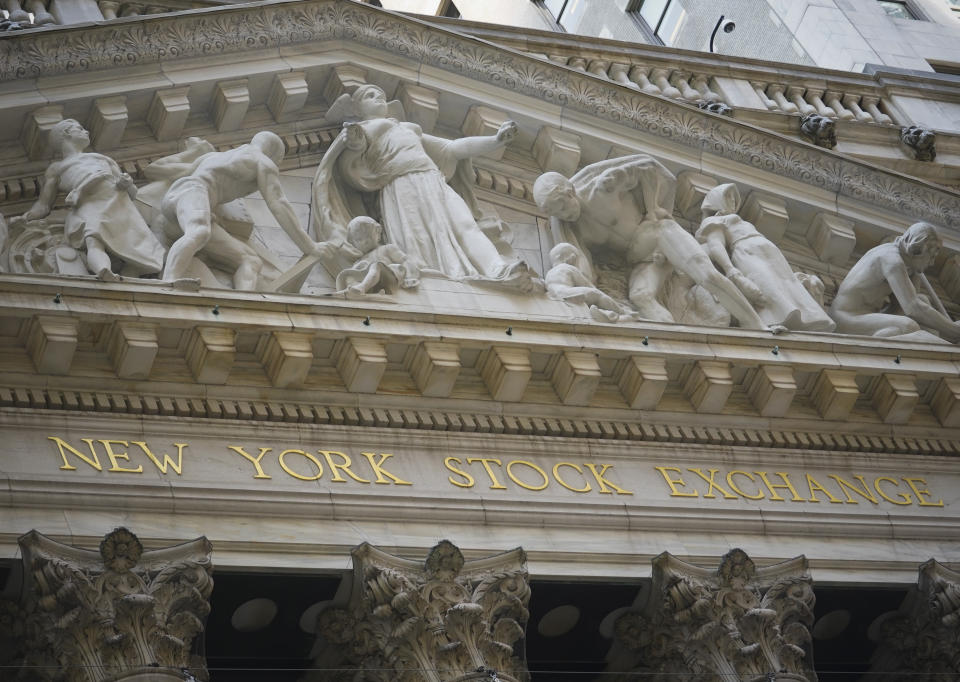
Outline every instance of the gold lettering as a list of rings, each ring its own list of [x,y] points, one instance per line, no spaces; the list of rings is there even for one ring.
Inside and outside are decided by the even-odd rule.
[[[690,492],[680,492],[676,486],[686,487],[686,484],[679,475],[681,470],[675,467],[655,467],[661,474],[671,490],[671,496],[688,497],[699,497],[698,491]],[[666,472],[670,471],[677,472],[678,476],[675,480]]]
[[[445,458],[444,464],[447,469],[455,474],[464,478],[466,482],[462,483],[453,479],[453,477],[448,477],[448,481],[454,485],[463,488],[470,488],[474,486],[475,480],[470,474],[455,467],[450,462],[454,462],[458,465],[462,465],[462,461],[458,458],[453,456]]]
[[[860,481],[862,488],[858,488],[853,484],[843,479],[839,476],[831,473],[828,477],[833,478],[840,486],[841,491],[846,497],[846,503],[857,504],[857,501],[850,496],[848,489],[860,495],[874,504],[880,504],[871,492],[862,475],[853,476]]]
[[[497,479],[489,463],[494,463],[498,466],[502,466],[500,459],[488,458],[468,458],[466,463],[471,464],[475,462],[481,462],[491,481],[490,489],[507,489]]]
[[[903,477],[903,479],[910,487],[916,495],[919,506],[926,506],[943,507],[944,505],[942,498],[935,503],[924,500],[923,495],[932,495],[928,489],[917,489],[916,482],[926,486],[928,485],[924,479],[915,477],[911,478],[907,477]]]
[[[130,447],[127,441],[99,439],[99,442],[104,446],[106,454],[110,460],[112,465],[108,472],[131,473],[143,473],[142,465],[138,465],[135,469],[121,467],[118,463],[118,460],[125,460],[130,463],[129,456],[126,452],[115,452],[112,448],[113,444],[121,445],[125,447]]]
[[[330,468],[332,477],[331,482],[348,482],[339,472],[344,471],[354,480],[361,483],[370,484],[369,480],[360,477],[350,470],[352,463],[350,457],[343,453],[336,451],[328,451],[318,450],[324,456]],[[333,463],[333,455],[339,456],[342,460],[340,464]]]
[[[272,477],[266,474],[262,468],[260,463],[264,455],[272,451],[272,448],[266,447],[267,448],[261,447],[259,455],[255,458],[246,452],[239,446],[227,446],[227,447],[248,460],[253,464],[257,473],[252,477],[255,479],[271,479]]]
[[[602,468],[598,473],[597,465],[590,463],[583,464],[590,470],[597,482],[599,487],[600,494],[611,494],[615,491],[619,495],[633,495],[633,493],[621,488],[605,477],[606,471],[614,466],[608,464],[600,465]]]
[[[363,452],[362,455],[367,458],[373,471],[377,477],[375,483],[380,484],[390,484],[392,480],[394,485],[413,485],[412,483],[399,478],[381,467],[385,460],[393,456],[393,454],[385,453],[379,453],[379,454]],[[380,457],[378,461],[373,461],[376,456]]]
[[[506,469],[508,477],[516,484],[525,489],[537,491],[545,489],[549,484],[549,479],[546,473],[538,466],[529,461],[521,460],[513,460],[508,463]],[[523,482],[513,474],[512,469],[514,465],[524,465],[536,471],[542,478],[542,484],[538,486],[529,485]]]
[[[789,490],[792,494],[791,501],[798,502],[804,502],[807,500],[799,495],[794,487],[789,480],[787,472],[774,472],[774,474],[780,476],[785,483],[779,484],[772,484],[767,477],[767,472],[757,471],[755,473],[760,476],[770,493],[769,499],[773,501],[784,501],[786,500],[775,491],[776,488]]]
[[[581,488],[574,488],[564,481],[559,472],[560,467],[564,466],[574,469],[583,477],[583,471],[578,465],[567,462],[559,462],[554,465],[552,472],[555,480],[562,486],[574,492],[583,493],[589,492],[592,488],[591,484],[584,478],[585,487]]]
[[[833,496],[830,491],[820,484],[809,474],[805,475],[810,494],[809,502],[819,503],[821,501],[815,496],[814,489],[816,489],[826,494],[831,503],[838,503],[842,505],[843,501]]]
[[[880,484],[881,481],[892,483],[894,487],[898,487],[899,483],[894,479],[887,477],[877,477],[874,482],[874,487],[879,495],[884,499],[894,504],[901,505],[910,505],[913,498],[909,494],[901,493],[897,493],[899,500],[890,497],[881,489]]]
[[[754,476],[748,472],[739,470],[735,470],[728,473],[726,477],[726,481],[732,490],[739,495],[747,499],[757,500],[765,498],[764,492],[758,486],[758,490],[757,494],[752,496],[747,494],[738,487],[733,481],[733,475],[739,475],[747,477],[752,482],[757,482]]]
[[[86,438],[81,440],[87,444],[90,450],[90,458],[61,439],[57,437],[52,436],[46,438],[53,441],[57,446],[63,462],[59,470],[76,470],[76,467],[70,464],[67,459],[66,449],[79,459],[83,461],[98,471],[102,471],[102,467],[99,461],[92,439]]]
[[[166,475],[168,471],[168,467],[173,469],[177,475],[182,475],[182,462],[183,448],[188,446],[184,443],[174,443],[178,450],[178,454],[176,464],[173,460],[167,453],[161,453],[164,461],[160,461],[149,448],[146,442],[142,441],[131,441],[132,445],[137,445],[153,462],[158,469],[162,474]]]
[[[696,474],[709,484],[708,492],[702,496],[705,498],[714,498],[717,496],[713,494],[713,489],[715,488],[723,495],[725,499],[737,499],[736,495],[730,493],[714,482],[715,477],[719,470],[717,469],[709,469],[709,477],[702,472],[699,468],[688,468],[687,470]]]
[[[281,452],[278,456],[278,463],[283,470],[291,476],[300,480],[309,481],[319,480],[323,474],[323,468],[321,463],[314,455],[298,449],[289,449]],[[294,471],[285,464],[284,457],[289,454],[297,454],[311,461],[317,467],[317,473],[312,476],[304,476]]]

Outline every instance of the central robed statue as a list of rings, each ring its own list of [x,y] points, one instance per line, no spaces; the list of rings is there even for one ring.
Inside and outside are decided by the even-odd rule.
[[[468,162],[472,157],[496,152],[515,138],[518,129],[513,122],[503,123],[496,135],[447,140],[423,133],[419,125],[388,117],[388,103],[383,89],[370,83],[338,98],[327,114],[328,120],[347,120],[316,171],[313,194],[314,226],[319,238],[336,242],[346,241],[346,225],[359,214],[374,217],[384,226],[386,242],[397,245],[425,273],[432,271],[455,280],[482,280],[499,282],[527,290],[536,276],[523,261],[507,261],[478,224],[479,213],[471,188],[473,171]]]

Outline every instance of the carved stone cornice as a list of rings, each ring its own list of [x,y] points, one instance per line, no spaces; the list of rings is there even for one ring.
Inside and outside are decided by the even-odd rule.
[[[523,640],[529,613],[527,607],[530,595],[524,554],[521,549],[466,563],[459,549],[446,539],[432,548],[423,564],[395,557],[364,543],[353,551],[353,594],[346,608],[331,608],[319,615],[317,631],[322,641],[321,654],[314,664],[325,671],[307,675],[305,680],[328,680],[330,667],[353,668],[336,679],[356,680],[356,670],[362,670],[363,679],[373,682],[466,682],[470,680],[518,682],[529,678],[522,656],[515,654],[515,644]]]
[[[22,609],[25,613],[25,664],[38,679],[71,682],[101,682],[137,678],[144,673],[152,674],[151,680],[183,680],[185,669],[198,679],[207,679],[204,660],[192,653],[196,638],[202,635],[212,589],[211,547],[206,538],[159,550],[145,551],[136,536],[124,528],[118,528],[105,536],[97,552],[64,545],[33,530],[20,539],[26,578]]]
[[[960,440],[952,429],[941,437],[930,437],[927,425],[913,430],[900,428],[895,436],[885,427],[857,430],[832,424],[829,432],[802,425],[786,425],[782,427],[731,425],[729,416],[698,414],[696,426],[682,412],[653,419],[647,415],[641,422],[631,419],[615,419],[586,415],[583,407],[553,408],[541,415],[535,407],[511,407],[510,414],[494,411],[484,413],[471,409],[443,409],[435,406],[401,407],[394,401],[371,398],[359,405],[349,400],[324,404],[294,395],[268,400],[246,396],[230,398],[225,396],[155,395],[117,391],[0,386],[0,408],[52,411],[66,415],[95,414],[114,415],[121,414],[184,418],[189,417],[246,422],[290,423],[431,431],[442,431],[641,442],[711,445],[802,451],[854,452],[955,457],[960,455]],[[237,393],[235,387],[223,391]]]
[[[513,92],[670,140],[677,144],[812,185],[817,188],[944,225],[960,226],[960,198],[950,191],[770,133],[601,79],[593,74],[550,63],[409,18],[384,13],[375,8],[342,0],[311,0],[307,2],[256,3],[175,16],[158,16],[92,27],[54,29],[38,34],[15,34],[0,40],[0,81],[80,73],[165,62],[288,47],[331,40],[345,40],[362,47],[385,50],[411,60],[478,81],[508,88]]]
[[[951,570],[935,560],[931,559],[920,566],[918,584],[905,600],[899,611],[880,626],[880,636],[871,671],[864,679],[873,682],[892,679],[900,679],[900,675],[922,682],[932,682],[936,680],[953,680],[960,677],[960,573]]]
[[[615,642],[624,650],[619,657],[621,661],[633,659],[628,667],[633,672],[692,682],[706,680],[718,682],[733,679],[757,682],[765,680],[817,681],[813,668],[810,629],[813,623],[814,596],[810,577],[806,573],[806,559],[802,557],[761,569],[739,548],[726,553],[715,572],[682,561],[666,552],[653,560],[653,585],[644,610],[627,612],[615,622]],[[629,673],[624,679],[634,679]]]

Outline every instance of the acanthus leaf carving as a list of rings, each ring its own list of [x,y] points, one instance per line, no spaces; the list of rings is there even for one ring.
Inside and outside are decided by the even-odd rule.
[[[421,569],[412,561],[399,559],[365,544],[354,551],[354,589],[349,605],[325,610],[318,619],[318,632],[325,642],[315,663],[317,668],[338,666],[355,672],[342,674],[344,679],[448,682],[473,679],[498,679],[504,682],[520,682],[529,678],[523,661],[516,653],[516,645],[523,639],[529,614],[527,609],[530,593],[522,550],[467,563],[457,547],[445,540],[431,550]],[[308,675],[306,680],[321,678]]]
[[[203,660],[192,653],[196,637],[203,631],[213,585],[209,543],[203,538],[175,547],[145,552],[138,538],[125,528],[118,528],[105,536],[98,553],[62,545],[32,530],[19,541],[30,578],[22,606],[27,610],[24,643],[31,655],[47,663],[39,668],[47,679],[71,682],[101,682],[143,670],[166,671],[180,680],[185,669],[198,679],[208,679]],[[49,667],[49,661],[58,661],[58,668]]]
[[[619,650],[608,672],[624,674],[624,681],[640,671],[656,679],[713,680],[735,679],[760,681],[770,679],[816,682],[813,666],[810,631],[813,621],[814,595],[803,557],[759,570],[746,553],[738,548],[724,556],[718,570],[714,572],[684,562],[666,553],[654,559],[653,586],[645,606],[626,612],[615,622],[615,641]]]
[[[899,675],[908,675],[913,679],[924,682],[940,679],[956,679],[960,672],[960,649],[956,646],[960,638],[960,574],[931,559],[920,566],[917,586],[910,592],[898,611],[884,621],[880,629],[880,637],[871,670],[863,679],[872,681],[895,678]]]

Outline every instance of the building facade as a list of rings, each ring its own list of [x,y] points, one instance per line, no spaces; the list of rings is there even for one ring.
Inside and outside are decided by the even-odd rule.
[[[76,24],[56,2],[26,6],[37,25],[0,35],[0,267],[1,576],[0,662],[4,680],[461,680],[672,679],[817,680],[955,679],[960,549],[960,358],[955,347],[960,292],[957,91],[949,79],[882,71],[867,74],[507,26],[406,16],[350,0],[277,1],[230,5],[77,5],[90,21]]]

